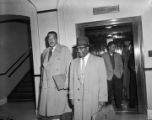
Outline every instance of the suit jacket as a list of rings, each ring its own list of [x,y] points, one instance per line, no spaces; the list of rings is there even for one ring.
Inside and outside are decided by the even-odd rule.
[[[69,112],[70,110],[67,105],[67,90],[64,90],[58,91],[55,84],[52,76],[55,75],[62,74],[66,74],[66,76],[68,75],[69,67],[71,60],[72,57],[70,51],[67,47],[58,44],[53,52],[51,57],[48,62],[48,58],[49,50],[51,48],[46,48],[42,54],[42,61],[41,82],[41,86],[39,104],[39,114],[45,116],[49,116],[60,115],[64,113],[65,112]]]
[[[116,53],[114,53],[114,59],[115,63],[114,61],[115,67],[114,69],[113,69],[109,54],[108,52],[107,52],[103,54],[103,58],[104,58],[107,71],[107,80],[111,80],[114,74],[117,78],[121,78],[123,73],[123,64],[122,59],[120,54]]]
[[[98,102],[100,101],[105,102],[103,101],[107,101],[107,81],[105,64],[103,58],[95,56],[90,54],[90,55],[86,64],[85,69],[83,80],[83,85],[81,82],[80,71],[80,58],[74,59],[71,64],[70,69],[70,99],[73,99],[74,101],[74,116],[75,120],[91,120],[91,116],[97,111],[98,107]]]

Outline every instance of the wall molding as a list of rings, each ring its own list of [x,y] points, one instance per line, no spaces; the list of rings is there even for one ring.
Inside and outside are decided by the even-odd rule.
[[[49,10],[37,11],[38,14],[50,12],[57,12],[57,9],[51,9]]]
[[[34,77],[41,77],[41,74],[35,74]]]

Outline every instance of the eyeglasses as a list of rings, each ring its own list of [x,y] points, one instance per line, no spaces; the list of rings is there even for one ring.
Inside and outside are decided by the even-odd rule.
[[[82,49],[86,48],[86,46],[79,46],[75,49]]]
[[[82,52],[87,50],[88,46],[80,46],[76,47],[76,52]]]
[[[86,49],[88,47],[86,46],[78,46],[76,49],[77,51]]]

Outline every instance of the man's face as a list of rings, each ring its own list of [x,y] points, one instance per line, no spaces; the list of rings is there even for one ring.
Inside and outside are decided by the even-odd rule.
[[[117,45],[113,44],[109,46],[109,51],[111,52],[115,52],[116,48],[116,46]]]
[[[86,56],[87,55],[89,51],[89,47],[85,46],[78,46],[77,49],[78,57],[82,58]]]
[[[57,43],[57,39],[54,34],[49,34],[48,37],[48,43],[50,47],[54,47]]]

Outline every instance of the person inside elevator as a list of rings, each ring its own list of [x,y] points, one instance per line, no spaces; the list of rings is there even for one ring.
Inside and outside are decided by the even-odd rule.
[[[107,72],[108,91],[108,103],[111,104],[112,104],[114,100],[114,102],[117,110],[121,110],[122,106],[121,108],[122,96],[122,86],[123,80],[122,82],[123,69],[123,65],[122,58],[120,54],[115,52],[116,48],[116,45],[114,41],[110,41],[107,46],[107,50],[109,50],[102,55],[105,61],[106,68]]]

